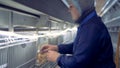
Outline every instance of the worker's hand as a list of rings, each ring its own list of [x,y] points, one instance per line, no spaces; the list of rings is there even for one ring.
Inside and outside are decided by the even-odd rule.
[[[49,51],[49,50],[54,51],[58,51],[58,49],[57,45],[53,45],[47,44],[48,45],[43,45],[43,46],[40,51],[41,53],[45,53]]]
[[[52,62],[56,62],[57,60],[57,59],[60,55],[58,52],[54,51],[49,51],[45,54],[47,54],[47,60]]]

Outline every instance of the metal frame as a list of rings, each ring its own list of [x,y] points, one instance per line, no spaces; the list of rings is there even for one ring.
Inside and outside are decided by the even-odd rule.
[[[115,3],[119,0],[114,0],[111,5],[106,8],[105,9],[106,5],[104,8],[105,8],[103,12],[101,10],[101,14],[98,14],[102,17],[105,13],[107,13],[110,8],[114,5],[115,5]]]

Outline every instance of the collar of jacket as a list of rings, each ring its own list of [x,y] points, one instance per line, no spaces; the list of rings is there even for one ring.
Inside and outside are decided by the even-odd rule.
[[[83,15],[77,20],[75,21],[79,26],[79,27],[86,23],[86,22],[94,16],[97,16],[97,14],[95,10],[92,11]]]

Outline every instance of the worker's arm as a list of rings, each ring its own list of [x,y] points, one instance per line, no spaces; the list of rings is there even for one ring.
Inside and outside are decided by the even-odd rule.
[[[93,64],[91,63],[95,61],[94,60],[98,54],[100,50],[100,48],[99,43],[100,45],[99,41],[101,41],[99,39],[101,35],[100,36],[100,31],[98,30],[93,30],[95,29],[91,27],[91,28],[81,30],[80,37],[78,42],[80,42],[76,45],[73,45],[77,47],[76,48],[73,55],[71,56],[62,55],[60,56],[59,57],[57,60],[59,66],[65,68],[81,68],[79,67],[83,68],[86,68],[86,65],[91,64]],[[100,42],[103,43],[105,42]]]
[[[70,44],[62,44],[58,45],[58,52],[62,54],[72,54],[73,52],[73,43],[68,43]]]

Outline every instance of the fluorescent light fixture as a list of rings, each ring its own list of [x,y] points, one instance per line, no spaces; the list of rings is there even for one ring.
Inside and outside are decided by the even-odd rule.
[[[70,6],[67,0],[62,0],[62,1],[66,6],[67,7],[69,8]]]
[[[12,32],[0,31],[0,35],[4,37],[0,38],[0,49],[2,49],[10,47],[19,45],[23,44],[32,43],[30,42],[35,42],[37,40],[38,36],[35,34],[31,36],[29,35],[30,36],[26,35],[20,35]]]
[[[55,32],[57,31],[53,32],[55,31],[50,32],[46,32],[45,35],[42,36],[54,37],[56,37],[61,35],[65,35],[67,31],[77,31],[77,27],[72,27],[74,28],[69,28],[63,31],[61,31]],[[41,35],[40,34],[40,36],[41,36]]]
[[[36,39],[38,37],[34,35],[30,36],[32,35],[20,35],[12,32],[0,31],[0,35],[9,36],[9,37],[14,36],[20,38],[25,38],[32,39]]]

